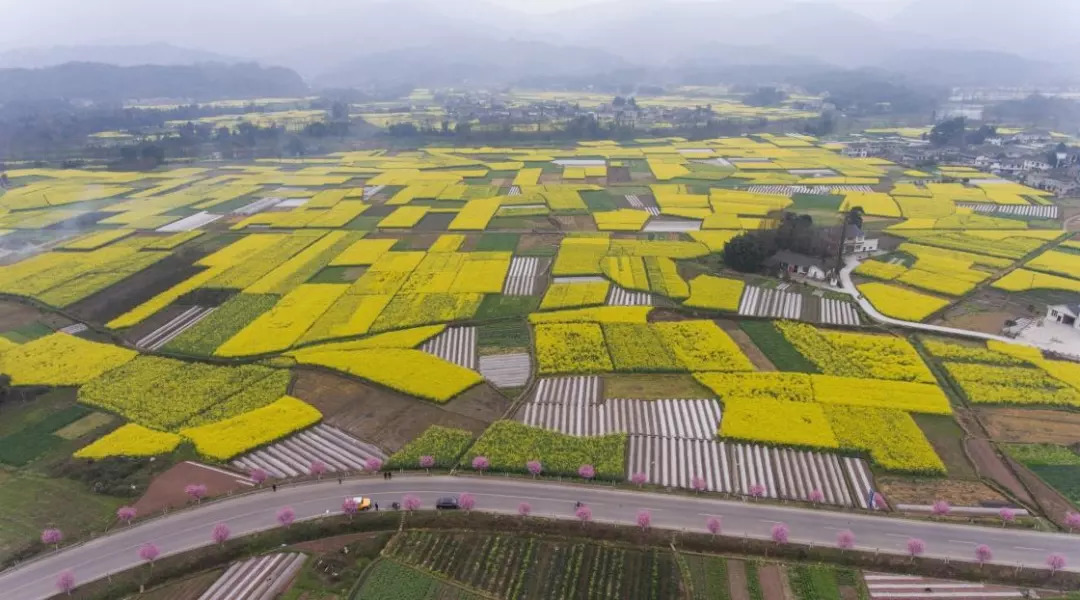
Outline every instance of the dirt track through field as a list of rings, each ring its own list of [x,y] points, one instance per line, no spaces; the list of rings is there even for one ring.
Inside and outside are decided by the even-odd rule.
[[[783,567],[775,564],[767,564],[759,567],[759,577],[764,600],[788,600],[788,595],[784,593],[786,587],[784,582],[785,574]]]
[[[747,576],[744,561],[728,559],[727,562],[727,570],[731,600],[750,600],[749,593],[747,587]]]
[[[996,453],[991,442],[985,439],[969,439],[964,442],[967,450],[980,474],[993,480],[1005,488],[1022,502],[1030,505],[1034,505],[1034,500],[1017,477]]]

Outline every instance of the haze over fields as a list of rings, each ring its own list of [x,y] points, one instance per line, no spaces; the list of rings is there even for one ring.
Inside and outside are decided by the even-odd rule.
[[[372,78],[391,77],[401,69],[493,68],[533,75],[585,74],[670,65],[832,65],[844,67],[876,66],[922,78],[964,75],[1017,79],[1017,83],[1061,82],[1077,78],[1076,56],[1080,46],[1073,33],[1080,27],[1080,3],[1062,0],[1029,0],[1019,9],[1013,0],[761,0],[757,1],[701,0],[584,0],[545,2],[530,0],[396,0],[392,2],[331,0],[314,3],[291,0],[192,0],[166,8],[140,0],[113,0],[93,4],[72,0],[4,1],[5,36],[0,41],[0,67],[39,67],[76,60],[123,64],[187,64],[212,60],[254,61],[290,67],[316,85],[354,85],[359,71]],[[936,72],[924,69],[933,62]]]

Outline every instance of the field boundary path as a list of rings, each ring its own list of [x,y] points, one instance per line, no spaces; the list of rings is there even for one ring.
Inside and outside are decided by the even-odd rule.
[[[536,481],[496,476],[473,477],[402,475],[391,480],[376,478],[351,479],[344,484],[331,481],[279,487],[277,492],[267,490],[210,503],[127,527],[0,573],[0,599],[36,600],[54,596],[56,575],[70,568],[80,585],[141,565],[137,550],[143,543],[154,542],[163,557],[212,545],[210,533],[216,523],[227,523],[235,538],[277,527],[276,512],[284,506],[292,507],[299,521],[340,513],[343,498],[362,494],[385,506],[407,494],[416,494],[427,509],[438,497],[469,492],[475,496],[477,510],[516,515],[519,503],[529,501],[534,516],[574,520],[574,502],[583,502],[591,507],[594,521],[634,526],[638,510],[650,509],[654,528],[704,532],[707,517],[722,517],[724,535],[768,540],[774,523],[787,523],[792,543],[834,546],[839,531],[852,530],[859,550],[904,555],[908,538],[919,538],[926,543],[925,557],[972,561],[974,546],[987,543],[994,551],[994,564],[1042,568],[1049,553],[1062,553],[1070,570],[1080,570],[1080,537],[1066,534],[922,521],[749,502],[618,489],[601,484],[571,484],[546,480]]]

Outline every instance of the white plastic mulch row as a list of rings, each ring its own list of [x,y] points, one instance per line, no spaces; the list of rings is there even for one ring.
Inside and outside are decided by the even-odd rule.
[[[527,353],[513,353],[509,354],[484,356],[479,357],[479,371],[484,378],[497,387],[506,388],[521,387],[527,383],[531,374],[531,356]]]
[[[802,313],[802,294],[757,287],[758,286],[746,286],[740,301],[738,315],[794,319],[799,319]]]
[[[578,376],[574,377],[562,377],[541,379],[537,384],[531,403],[565,403],[578,401],[594,403],[600,401],[600,389],[601,381],[599,377],[593,376]]]
[[[82,323],[76,323],[60,329],[59,331],[66,334],[72,335],[76,335],[85,331],[88,330],[88,326]]]
[[[232,214],[250,216],[274,206],[284,199],[280,197],[264,197],[232,211]]]
[[[307,556],[301,553],[281,553],[261,556],[235,563],[200,596],[198,600],[264,600],[276,597],[283,592],[304,563]]]
[[[243,471],[249,471],[254,468],[261,468],[273,477],[281,479],[309,474],[311,465],[315,461],[321,461],[329,472],[339,472],[364,470],[367,458],[377,458],[385,462],[388,456],[374,445],[363,442],[329,425],[319,424],[273,444],[234,459],[230,465]]]
[[[637,472],[645,473],[650,483],[674,487],[691,488],[695,477],[703,478],[709,491],[749,495],[755,486],[762,486],[765,497],[807,501],[814,490],[822,492],[825,503],[866,508],[871,482],[868,469],[861,459],[839,456],[832,454],[771,447],[756,444],[632,435],[629,440],[628,478]]]
[[[547,402],[541,403],[529,402],[520,409],[519,416],[522,422],[528,425],[577,436],[592,436],[619,433],[711,440],[716,436],[721,419],[720,403],[711,399],[667,399],[659,400],[609,399],[602,403],[593,403],[582,398],[562,403]]]
[[[468,369],[477,370],[477,327],[449,327],[440,334],[429,340],[421,346],[421,350],[437,356],[442,359]]]
[[[820,315],[820,320],[822,323],[838,325],[852,325],[856,326],[860,325],[860,319],[857,310],[853,303],[833,299],[821,298]]]
[[[1022,598],[1026,595],[1020,589],[983,584],[976,582],[954,581],[925,578],[920,576],[870,573],[864,573],[864,577],[871,599],[911,600],[934,599],[946,598],[956,600],[979,600],[995,598]]]
[[[386,187],[384,185],[376,185],[372,186],[364,186],[363,198],[366,200],[377,194]]]
[[[612,285],[606,303],[610,306],[651,306],[653,302],[651,293],[647,292],[627,290],[617,285]]]
[[[873,192],[872,186],[862,185],[752,185],[748,187],[748,191],[755,193],[781,195],[790,197],[796,193],[824,195],[833,194],[842,194],[846,192]]]
[[[503,295],[516,296],[524,296],[533,295],[536,288],[536,284],[540,263],[540,259],[536,257],[513,257],[503,288]]]
[[[1055,205],[1003,205],[983,203],[957,203],[958,207],[972,208],[976,213],[993,214],[992,213],[1051,219],[1056,219],[1059,215],[1059,207]]]
[[[521,196],[521,190],[519,186],[515,185],[510,187],[507,196]]]
[[[649,221],[642,230],[644,232],[681,232],[700,231],[702,222],[697,220],[653,218]]]
[[[658,216],[660,213],[660,209],[656,206],[648,206],[635,194],[629,194],[624,197],[632,208],[644,210],[649,214],[653,216]]]
[[[190,308],[141,339],[136,342],[136,347],[142,349],[157,350],[164,346],[188,329],[194,326],[219,307],[204,307],[196,305]]]
[[[203,211],[178,220],[158,228],[154,231],[165,233],[187,232],[197,229],[222,218],[225,215],[211,213]]]

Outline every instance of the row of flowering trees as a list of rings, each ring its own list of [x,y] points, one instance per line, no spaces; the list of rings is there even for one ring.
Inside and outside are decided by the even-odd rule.
[[[155,561],[160,555],[160,549],[156,544],[148,542],[139,546],[137,556],[152,569]],[[770,530],[770,540],[778,546],[788,544],[790,539],[790,528],[784,523],[775,523]],[[227,523],[217,523],[210,530],[210,539],[220,546],[230,539],[231,531]],[[77,586],[73,571],[67,570],[57,575],[56,584],[60,591],[69,594]],[[848,529],[837,533],[835,544],[842,552],[855,548],[856,542],[855,534]],[[905,545],[906,551],[912,560],[926,553],[927,545],[921,538],[909,538]],[[276,520],[283,527],[289,528],[296,520],[296,511],[290,506],[284,506],[276,512]],[[59,529],[48,528],[41,533],[41,542],[58,547],[64,536]],[[584,526],[593,520],[593,511],[588,505],[579,503],[574,508],[573,514]],[[400,506],[409,513],[419,510],[423,506],[420,498],[413,494],[404,494]],[[974,549],[974,559],[981,565],[993,559],[993,551],[987,544],[979,544]],[[722,530],[722,516],[708,516],[704,523],[705,529],[713,536],[720,535]],[[1062,554],[1052,553],[1046,559],[1046,565],[1053,573],[1066,567],[1066,559]],[[648,510],[638,510],[635,522],[644,532],[652,527],[652,513]],[[468,513],[476,507],[475,495],[466,492],[459,495],[457,504]],[[351,519],[360,510],[355,498],[349,497],[343,500],[341,511]],[[118,519],[128,523],[135,517],[135,508],[122,506],[117,512]],[[530,502],[521,502],[516,509],[521,518],[529,517],[533,511]]]

